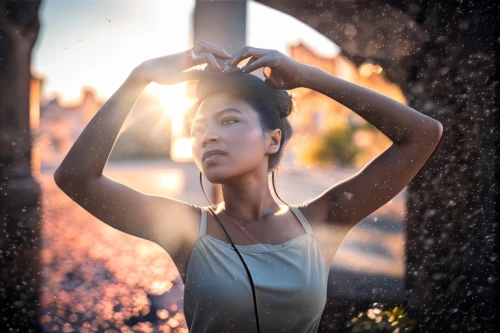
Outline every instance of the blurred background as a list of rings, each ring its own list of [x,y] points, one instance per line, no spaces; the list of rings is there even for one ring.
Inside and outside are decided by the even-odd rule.
[[[484,120],[493,114],[491,86],[481,92],[484,99],[466,102],[470,88],[485,80],[487,69],[473,76],[474,68],[490,68],[489,57],[477,56],[471,61],[454,62],[449,54],[464,44],[456,31],[466,31],[471,22],[457,16],[452,30],[432,12],[456,13],[455,7],[412,4],[380,7],[376,0],[364,7],[355,1],[318,1],[294,6],[278,1],[181,1],[43,0],[38,11],[40,27],[31,55],[29,91],[29,131],[33,140],[29,155],[31,173],[41,187],[41,230],[39,258],[41,265],[40,322],[46,332],[188,332],[182,309],[184,286],[169,255],[159,245],[119,232],[96,219],[71,200],[54,184],[53,173],[86,125],[138,64],[147,59],[184,51],[201,39],[221,45],[230,53],[245,45],[277,50],[297,60],[318,67],[338,77],[376,91],[434,117],[458,134],[445,144],[448,150],[413,182],[413,201],[408,201],[406,188],[385,205],[360,222],[344,239],[330,266],[327,308],[322,321],[321,332],[343,332],[347,320],[374,305],[362,317],[373,324],[355,327],[353,331],[368,332],[382,322],[380,305],[394,306],[410,300],[425,325],[439,326],[439,319],[430,319],[426,310],[437,304],[449,314],[443,325],[458,330],[461,326],[448,325],[458,315],[475,324],[475,315],[463,316],[453,302],[472,295],[463,284],[471,278],[460,270],[473,262],[480,262],[484,270],[475,270],[482,276],[471,280],[482,286],[472,307],[488,308],[491,303],[478,301],[489,292],[488,285],[496,281],[489,269],[496,258],[473,246],[470,251],[463,243],[480,244],[491,235],[490,223],[478,223],[481,232],[471,233],[467,223],[475,227],[477,218],[492,219],[491,194],[464,196],[495,178],[488,163],[471,152],[485,156],[496,140],[475,141],[480,132],[493,138],[493,131],[479,130],[480,123],[468,116],[450,117],[462,110],[486,110],[484,118],[474,111],[473,118]],[[191,157],[189,108],[195,103],[190,82],[169,86],[149,84],[127,118],[103,174],[144,193],[168,197],[203,206],[208,205],[199,185],[198,170]],[[391,144],[391,140],[351,110],[314,91],[302,88],[292,90],[297,109],[289,118],[295,133],[287,146],[277,178],[277,192],[287,203],[300,204],[356,173]],[[401,308],[394,308],[384,319],[390,318],[387,332],[411,331]],[[467,39],[478,53],[486,50],[472,32]],[[483,174],[470,176],[466,163],[480,163]],[[411,222],[411,261],[407,261],[407,220]],[[214,202],[220,200],[219,188],[204,183]],[[436,29],[450,29],[443,36],[426,31]],[[2,139],[14,153],[17,142]],[[442,168],[459,160],[463,157],[461,166]],[[14,178],[4,168],[1,179]],[[451,257],[468,257],[460,264]],[[486,149],[472,149],[471,141]],[[460,230],[447,240],[450,230]],[[416,51],[441,50],[435,54]],[[335,319],[335,313],[343,312],[341,319]],[[408,290],[408,276],[414,290]],[[442,235],[444,245],[435,240]],[[446,243],[454,243],[446,253]],[[451,286],[435,291],[449,282]],[[432,294],[440,301],[432,303]],[[447,172],[454,177],[441,176]]]
[[[104,103],[119,87],[133,68],[146,59],[182,51],[192,46],[196,37],[210,41],[210,36],[194,36],[195,1],[147,1],[143,2],[85,1],[49,1],[42,2],[40,13],[42,28],[33,52],[32,85],[40,94],[40,112],[33,149],[33,166],[45,194],[45,213],[42,256],[44,271],[43,323],[55,332],[66,328],[110,326],[121,327],[128,318],[131,331],[142,332],[143,325],[170,333],[164,326],[184,327],[182,311],[182,282],[168,254],[157,245],[119,232],[98,221],[72,201],[55,186],[52,175],[82,130]],[[188,82],[172,86],[162,86],[152,83],[142,94],[127,119],[105,169],[105,175],[145,193],[169,197],[200,205],[208,205],[199,185],[197,168],[192,161],[186,113],[194,102],[190,95]],[[391,141],[363,119],[342,105],[314,91],[302,88],[291,91],[296,102],[296,111],[289,118],[295,133],[288,145],[277,180],[277,191],[287,203],[297,204],[316,196],[328,188],[357,172],[365,164],[388,147]],[[329,297],[368,298],[375,296],[402,300],[404,268],[404,192],[360,223],[345,239],[331,266]],[[288,15],[253,1],[248,1],[245,10],[233,11],[239,16],[232,34],[240,34],[236,49],[245,45],[278,50],[302,62],[319,67],[334,75],[377,91],[405,104],[401,89],[385,80],[383,68],[367,63],[359,67],[340,55],[340,48],[318,32]],[[231,52],[226,41],[222,40],[218,42]],[[76,304],[84,311],[82,318]]]

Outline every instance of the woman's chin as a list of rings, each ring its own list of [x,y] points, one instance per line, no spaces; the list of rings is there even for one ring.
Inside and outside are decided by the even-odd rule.
[[[226,176],[223,172],[219,172],[214,170],[209,170],[204,172],[205,176],[210,183],[215,184],[220,184],[224,183],[224,180],[227,179],[227,174]]]

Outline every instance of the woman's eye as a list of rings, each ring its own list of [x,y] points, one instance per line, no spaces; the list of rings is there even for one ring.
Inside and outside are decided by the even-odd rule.
[[[237,120],[233,119],[226,119],[222,121],[223,124],[229,122],[237,122]]]

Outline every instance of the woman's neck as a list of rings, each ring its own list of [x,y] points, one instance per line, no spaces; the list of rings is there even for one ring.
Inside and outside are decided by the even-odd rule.
[[[224,202],[221,203],[221,208],[225,209],[226,213],[235,219],[250,224],[262,222],[265,222],[269,216],[273,216],[276,213],[281,210],[280,205],[276,202],[272,196],[267,182],[263,183],[256,182],[252,184],[252,182],[239,182],[237,186],[233,185],[223,184],[222,187]]]

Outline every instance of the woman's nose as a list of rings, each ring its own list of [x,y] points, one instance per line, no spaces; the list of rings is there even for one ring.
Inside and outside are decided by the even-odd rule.
[[[212,142],[218,142],[219,140],[219,136],[216,132],[209,128],[205,131],[205,132],[202,138],[202,143]]]

